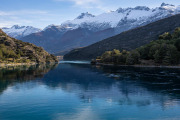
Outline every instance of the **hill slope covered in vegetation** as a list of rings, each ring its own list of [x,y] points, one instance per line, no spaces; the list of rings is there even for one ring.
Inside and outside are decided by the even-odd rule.
[[[35,45],[29,43],[23,42],[21,41],[10,37],[6,34],[0,29],[0,63],[5,63],[3,64],[12,63],[48,63],[57,62],[57,58],[54,56],[45,51],[43,48],[35,46]]]
[[[140,47],[134,50],[130,51],[123,50],[121,53],[120,51],[115,49],[112,51],[107,51],[101,56],[97,57],[98,61],[101,63],[106,63],[126,65],[144,64],[147,65],[176,65],[180,64],[180,28],[176,28],[174,32],[171,34],[167,32],[162,35],[160,35],[158,40],[153,41],[146,45]]]

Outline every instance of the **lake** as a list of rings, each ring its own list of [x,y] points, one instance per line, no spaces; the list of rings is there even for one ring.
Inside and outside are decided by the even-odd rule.
[[[102,66],[92,66],[86,62],[64,62],[58,65],[44,65],[30,66],[1,68],[0,71],[0,120],[180,120],[180,69],[160,68],[146,68],[124,67]]]

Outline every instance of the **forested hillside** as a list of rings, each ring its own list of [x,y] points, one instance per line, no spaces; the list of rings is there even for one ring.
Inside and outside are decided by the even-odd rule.
[[[120,51],[115,49],[112,51],[107,51],[101,56],[97,57],[99,63],[108,63],[126,65],[142,64],[151,65],[176,65],[180,64],[180,28],[176,28],[174,32],[171,34],[167,32],[162,35],[160,35],[158,40],[153,41],[150,43],[146,45],[140,47],[134,50],[130,51],[128,51],[124,50],[120,52]]]
[[[23,42],[19,40],[12,38],[7,35],[1,30],[0,31],[0,63],[46,63],[57,62],[57,58],[54,56],[45,51],[43,48],[39,47],[36,46],[30,43]]]

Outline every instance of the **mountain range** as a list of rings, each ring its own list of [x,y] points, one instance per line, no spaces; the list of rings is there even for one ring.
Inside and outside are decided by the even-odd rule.
[[[114,49],[123,50],[132,50],[137,48],[141,46],[149,43],[154,40],[157,40],[159,36],[160,35],[166,32],[170,32],[171,33],[173,32],[175,28],[180,27],[180,14],[179,14],[154,22],[149,24],[145,26],[140,27],[123,32],[122,33],[117,35],[98,42],[83,48],[81,48],[75,49],[70,52],[64,56],[64,59],[67,60],[90,60],[102,55],[105,51],[110,51]]]
[[[18,39],[19,39],[28,35],[33,34],[31,33],[36,33],[41,31],[42,30],[31,26],[23,26],[15,25],[10,28],[4,27],[3,26],[2,30],[11,37]]]
[[[22,40],[22,41],[29,42],[42,47],[46,50],[51,53],[61,53],[59,54],[65,53],[62,51],[69,51],[75,48],[84,47],[92,44],[102,40],[113,36],[128,30],[138,27],[143,26],[156,21],[175,15],[180,13],[180,6],[178,6],[162,3],[160,7],[152,8],[151,8],[144,6],[139,6],[132,8],[120,8],[115,11],[107,12],[108,13],[103,13],[97,16],[87,12],[81,14],[73,20],[69,20],[64,22],[60,25],[50,25],[43,29],[28,35],[23,35],[19,37],[18,35],[18,38]],[[12,36],[13,31],[12,33],[5,30],[7,29],[2,29],[9,35]],[[14,34],[13,36],[17,38]]]

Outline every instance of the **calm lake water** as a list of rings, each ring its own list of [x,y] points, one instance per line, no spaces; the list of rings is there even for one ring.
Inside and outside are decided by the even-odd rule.
[[[78,62],[72,63],[65,62],[58,65],[37,66],[23,67],[11,67],[7,69],[0,69],[0,120],[180,120],[180,69],[154,68],[144,68],[99,66],[92,66],[83,61],[83,65]]]

